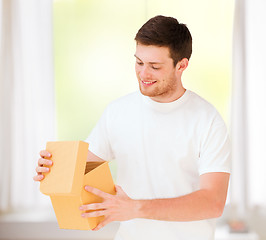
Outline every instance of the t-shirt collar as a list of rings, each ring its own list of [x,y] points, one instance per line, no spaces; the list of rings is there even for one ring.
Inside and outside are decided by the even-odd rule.
[[[143,101],[145,104],[147,106],[155,110],[162,112],[169,112],[173,110],[174,109],[178,108],[186,102],[189,97],[190,93],[189,89],[188,91],[187,89],[182,96],[176,100],[172,102],[166,103],[157,102],[151,99],[150,97],[142,95]]]

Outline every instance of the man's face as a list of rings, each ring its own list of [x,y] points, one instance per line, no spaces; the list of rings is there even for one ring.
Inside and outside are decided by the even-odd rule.
[[[160,47],[152,45],[142,45],[138,43],[136,47],[136,51],[135,55],[136,59],[135,67],[136,75],[138,79],[139,85],[140,90],[143,95],[148,96],[155,101],[160,102],[168,102],[173,101],[173,97],[175,97],[180,89],[179,85],[180,85],[181,80],[177,73],[176,68],[173,64],[173,60],[170,56],[169,49],[166,47]]]

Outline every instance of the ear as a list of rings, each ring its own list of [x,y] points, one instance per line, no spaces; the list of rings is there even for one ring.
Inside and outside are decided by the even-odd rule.
[[[177,71],[182,73],[187,67],[189,62],[187,58],[184,58],[182,59],[177,63],[176,68]]]

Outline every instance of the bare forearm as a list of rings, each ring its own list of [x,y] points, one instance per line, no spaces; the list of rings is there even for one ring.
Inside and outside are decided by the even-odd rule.
[[[215,173],[207,173],[200,176],[200,190],[194,192],[180,197],[168,199],[140,200],[135,200],[131,198],[125,193],[121,187],[116,185],[116,195],[108,194],[98,189],[88,186],[85,189],[93,194],[102,198],[104,202],[100,203],[95,203],[82,206],[80,210],[87,211],[81,215],[84,217],[94,217],[105,216],[105,220],[99,224],[95,230],[98,230],[107,224],[113,221],[124,221],[136,218],[143,218],[168,221],[194,221],[198,220],[218,217],[222,214],[226,198],[229,178],[230,174],[228,173],[219,172]]]
[[[165,199],[143,200],[137,200],[136,203],[139,218],[143,218],[160,220],[171,221],[193,221],[211,218],[219,217],[222,213],[224,205],[224,201],[218,201],[214,195],[207,190],[200,190],[187,195],[176,198]]]

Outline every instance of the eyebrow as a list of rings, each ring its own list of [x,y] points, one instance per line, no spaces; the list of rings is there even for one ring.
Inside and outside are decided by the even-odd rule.
[[[149,62],[149,64],[164,64],[161,62]],[[139,57],[136,56],[136,54],[133,55],[139,60],[142,61]]]

